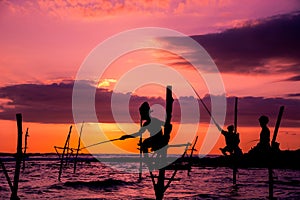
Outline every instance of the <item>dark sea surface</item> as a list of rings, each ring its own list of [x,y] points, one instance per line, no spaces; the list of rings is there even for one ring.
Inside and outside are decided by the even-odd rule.
[[[111,162],[82,162],[78,163],[76,174],[73,173],[73,163],[69,164],[69,166],[64,168],[60,182],[58,181],[59,161],[55,155],[47,156],[39,156],[27,162],[25,170],[21,171],[18,194],[21,199],[79,199],[83,200],[100,199],[155,199],[154,189],[146,167],[144,168],[142,181],[138,181],[138,174],[134,173],[128,173],[133,169],[138,169],[140,163],[136,162],[123,162],[119,163]],[[165,194],[165,199],[268,199],[269,192],[268,177],[268,169],[239,169],[237,179],[237,187],[232,186],[232,169],[223,167],[214,168],[210,167],[193,167],[189,177],[186,171],[178,171],[176,177],[181,179],[178,181],[173,181]],[[300,170],[292,170],[274,169],[275,178],[274,191],[274,196],[278,199],[300,199]],[[1,168],[0,170],[0,199],[10,199],[10,190]],[[13,180],[14,167],[15,163],[8,158],[2,158],[12,180]],[[116,157],[115,155],[105,155],[105,158]],[[167,176],[171,175],[169,170]]]

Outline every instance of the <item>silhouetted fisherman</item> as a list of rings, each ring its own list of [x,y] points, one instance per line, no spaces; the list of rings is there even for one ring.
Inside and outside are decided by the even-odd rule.
[[[270,131],[268,127],[267,128],[268,121],[269,123],[269,118],[266,116],[262,116],[259,118],[259,122],[262,129],[261,128],[260,136],[260,140],[258,144],[257,145],[258,148],[262,150],[269,150],[270,148]]]
[[[150,147],[152,151],[155,151],[161,148],[166,144],[165,139],[163,136],[162,130],[162,126],[164,126],[164,122],[156,118],[150,116],[150,107],[148,103],[149,102],[145,102],[140,106],[139,110],[141,118],[141,123],[142,125],[139,131],[130,135],[123,135],[120,139],[120,140],[124,140],[128,138],[133,138],[139,136],[141,136],[147,129],[150,134],[150,137],[146,139],[142,142],[141,146],[143,153],[148,153]]]
[[[251,153],[268,153],[270,150],[270,131],[268,127],[267,128],[268,121],[269,123],[269,119],[268,117],[263,115],[258,119],[261,127],[260,138],[259,143],[253,148],[248,152]]]
[[[222,130],[220,126],[218,124],[217,127],[221,133],[222,134],[224,135],[225,139],[226,145],[224,148],[220,148],[221,152],[225,155],[227,155],[227,151],[230,155],[236,154],[240,154],[242,153],[241,150],[238,145],[239,145],[240,141],[239,137],[239,133],[235,133],[234,131],[234,127],[233,125],[229,125],[227,128],[228,131],[226,131]]]

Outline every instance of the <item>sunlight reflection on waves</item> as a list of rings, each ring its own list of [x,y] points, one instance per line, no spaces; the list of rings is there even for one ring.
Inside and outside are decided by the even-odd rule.
[[[79,163],[77,173],[73,175],[73,167],[71,166],[63,171],[62,182],[58,182],[57,179],[59,166],[58,161],[50,160],[44,160],[42,161],[31,161],[27,163],[27,168],[21,174],[19,186],[19,195],[21,199],[83,199],[87,200],[96,199],[153,199],[155,197],[152,183],[148,173],[144,173],[142,181],[138,183],[138,174],[132,174],[118,171],[98,162],[84,163]],[[179,171],[176,177],[182,180],[173,182],[165,194],[166,199],[251,199],[255,198],[262,199],[266,199],[268,195],[268,180],[267,169],[239,169],[237,180],[238,184],[236,188],[232,186],[232,170],[229,168],[206,168],[194,167],[189,177],[185,171]],[[275,179],[274,196],[280,199],[288,198],[293,199],[300,198],[300,171],[294,170],[275,170]],[[9,189],[4,176],[1,171],[0,180],[0,199],[7,199],[10,195]],[[13,177],[14,162],[6,162],[5,164],[9,171],[10,177]],[[119,167],[130,168],[136,166],[136,163],[119,163]],[[171,175],[168,171],[166,175]]]

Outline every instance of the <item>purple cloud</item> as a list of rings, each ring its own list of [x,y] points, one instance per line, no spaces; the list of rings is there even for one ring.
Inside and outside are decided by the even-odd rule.
[[[15,113],[23,113],[24,120],[28,122],[53,123],[73,123],[72,108],[72,96],[73,82],[69,81],[56,84],[43,85],[33,84],[24,84],[0,87],[0,98],[8,100],[0,105],[0,119],[15,120]],[[257,118],[261,115],[266,115],[270,117],[270,125],[274,126],[280,105],[285,107],[282,123],[282,126],[293,127],[300,127],[300,113],[298,112],[300,103],[300,99],[271,98],[255,97],[248,96],[239,98],[238,124],[244,126],[258,126]],[[112,91],[104,89],[97,89],[96,98],[96,110],[99,122],[114,123],[111,108],[111,101]],[[135,122],[139,121],[138,107],[145,101],[149,101],[150,105],[156,104],[165,105],[164,99],[160,98],[150,98],[143,96],[139,96],[119,93],[120,99],[130,96],[130,101],[129,108],[120,106],[118,109],[125,112],[128,108],[132,118]],[[233,123],[233,113],[234,97],[228,97],[227,102],[226,125]],[[180,122],[180,106],[177,98],[174,102],[173,116],[172,120],[175,122]],[[199,101],[200,113],[200,123],[209,122],[210,118]],[[179,97],[182,102],[189,106],[189,101],[194,100],[193,97]],[[208,95],[202,99],[210,109],[210,96]],[[195,122],[193,115],[183,123]],[[195,109],[190,106],[185,109]],[[88,85],[86,87],[92,87]]]
[[[300,73],[300,41],[299,37],[300,33],[300,12],[276,16],[265,19],[258,20],[242,27],[229,29],[220,33],[216,33],[203,35],[190,36],[201,45],[203,46],[213,59],[221,72],[230,73],[257,73],[261,74],[284,73]],[[188,48],[181,38],[163,38],[168,44],[172,44],[178,48]],[[189,49],[190,55],[194,55],[194,61],[203,64],[203,61],[195,49]],[[173,59],[172,64],[178,66],[183,66],[189,63],[185,62],[185,61]],[[297,81],[300,77],[296,77]]]

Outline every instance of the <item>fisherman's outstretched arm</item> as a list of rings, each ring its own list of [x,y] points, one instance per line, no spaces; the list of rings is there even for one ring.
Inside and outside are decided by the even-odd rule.
[[[144,133],[146,129],[143,127],[141,127],[139,131],[135,133],[128,135],[124,135],[120,137],[120,140],[124,140],[130,138],[134,138],[138,136],[140,136]]]

